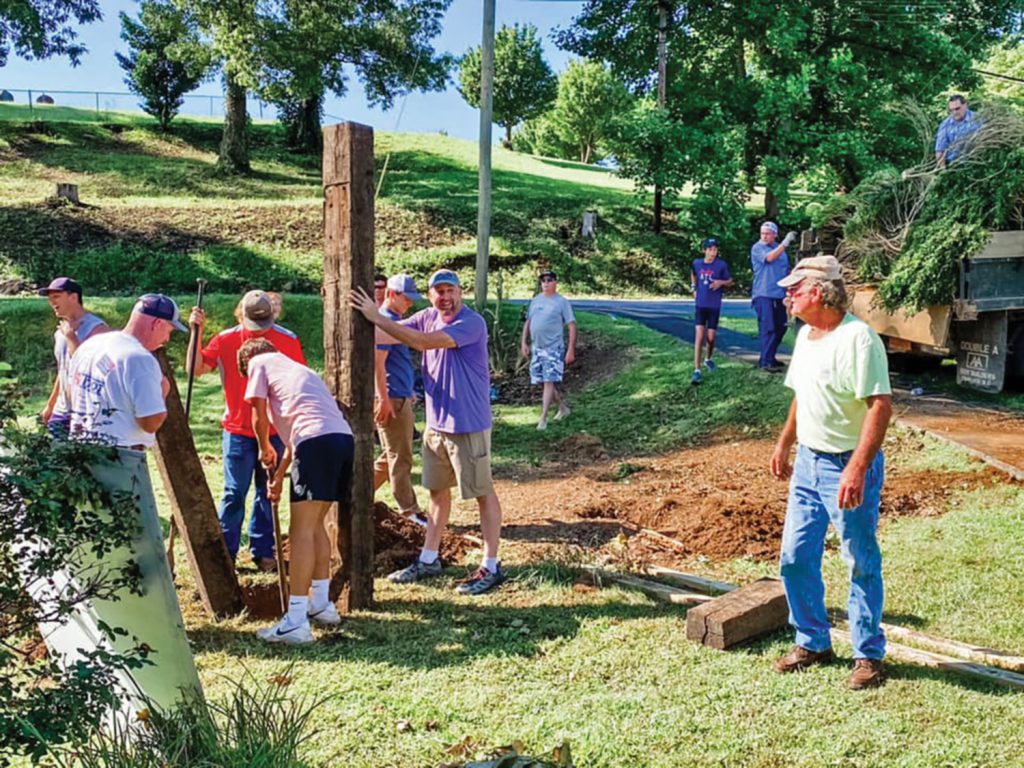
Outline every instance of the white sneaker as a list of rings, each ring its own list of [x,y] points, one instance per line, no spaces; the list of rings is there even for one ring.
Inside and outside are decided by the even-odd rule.
[[[263,640],[270,643],[280,643],[296,645],[302,645],[312,643],[314,639],[308,622],[295,626],[288,626],[286,617],[274,626],[258,630],[256,634]]]
[[[545,431],[547,428],[547,422],[546,418],[539,420],[536,429],[539,431]]]
[[[311,607],[307,615],[310,621],[326,625],[337,625],[341,623],[341,618],[334,603],[328,602],[326,606],[318,611],[314,611]]]
[[[554,417],[555,420],[560,420],[564,419],[570,415],[571,411],[568,406],[563,404],[558,410]]]

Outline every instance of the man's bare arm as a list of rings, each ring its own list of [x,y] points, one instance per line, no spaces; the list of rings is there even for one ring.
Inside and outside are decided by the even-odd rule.
[[[771,460],[770,467],[772,475],[778,479],[783,480],[789,477],[792,471],[792,466],[789,458],[793,446],[796,441],[796,424],[797,402],[794,396],[783,428],[777,440]]]
[[[194,307],[189,318],[190,326],[197,326],[198,342],[195,346],[195,350],[198,356],[195,362],[194,376],[199,377],[215,369],[216,366],[207,365],[201,353],[203,333],[205,325],[205,311],[197,307]],[[190,342],[187,347],[186,358],[186,365],[185,369],[186,373],[192,369],[192,346]]]
[[[575,321],[571,321],[568,325],[568,344],[565,361],[566,365],[571,364],[575,361],[576,352],[577,330],[577,325]]]
[[[422,332],[402,325],[380,314],[373,298],[360,288],[350,291],[350,300],[352,307],[361,313],[366,319],[401,343],[421,351],[432,349],[453,348],[457,347],[455,341],[447,334],[442,331]]]
[[[892,415],[892,398],[888,395],[880,395],[867,398],[867,412],[856,447],[840,478],[838,497],[839,505],[842,509],[857,507],[862,503],[865,477],[867,471],[881,447]]]
[[[150,434],[156,433],[162,425],[166,419],[167,415],[166,411],[164,412],[143,417],[136,417],[136,421],[140,429]]]

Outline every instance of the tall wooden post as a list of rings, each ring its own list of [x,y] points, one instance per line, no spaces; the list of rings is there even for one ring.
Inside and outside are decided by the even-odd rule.
[[[205,607],[217,619],[239,614],[244,606],[234,566],[225,544],[216,513],[216,508],[191,433],[172,370],[163,349],[155,353],[164,374],[170,383],[170,389],[166,398],[167,418],[157,433],[154,454],[171,507],[173,518],[181,535],[200,596]]]
[[[478,190],[478,217],[475,298],[476,307],[481,314],[485,309],[488,289],[489,253],[491,222],[491,171],[492,149],[494,61],[495,53],[495,12],[496,0],[483,0],[483,21],[481,65]]]
[[[355,449],[351,504],[339,507],[338,543],[343,565],[332,581],[332,598],[340,595],[344,611],[371,607],[373,600],[373,420],[372,416],[373,394],[374,326],[349,306],[349,291],[360,286],[372,296],[374,265],[374,239],[373,130],[356,122],[325,126],[323,157],[324,215],[324,326],[325,380],[344,411],[354,433]]]

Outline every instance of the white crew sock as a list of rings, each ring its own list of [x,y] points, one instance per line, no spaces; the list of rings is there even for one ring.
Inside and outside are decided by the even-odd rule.
[[[311,607],[314,613],[324,609],[329,601],[329,592],[330,578],[326,579],[316,579],[312,580],[311,595]]]
[[[425,564],[432,564],[438,559],[439,553],[437,550],[428,550],[423,548],[419,556],[419,561]]]
[[[309,599],[305,596],[292,596],[289,600],[288,611],[286,615],[287,626],[294,627],[307,623],[307,611]]]
[[[485,557],[483,560],[483,567],[487,569],[490,573],[496,573],[498,569],[498,558],[489,558]]]

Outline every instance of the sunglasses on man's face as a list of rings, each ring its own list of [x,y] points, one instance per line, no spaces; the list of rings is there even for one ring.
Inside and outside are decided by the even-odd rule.
[[[375,282],[374,287],[375,289],[382,290],[386,288],[386,284],[376,284]]]

